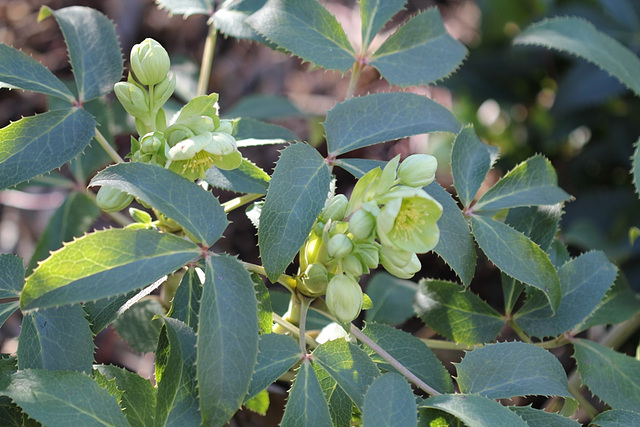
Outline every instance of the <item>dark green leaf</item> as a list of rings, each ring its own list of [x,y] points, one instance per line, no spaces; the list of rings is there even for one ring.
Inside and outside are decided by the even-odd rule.
[[[568,388],[568,381],[563,367],[555,356],[546,350],[533,345],[521,342],[503,342],[485,346],[466,353],[464,358],[457,366],[457,382],[462,393],[470,393],[482,395],[492,399],[509,398],[517,396],[534,395],[571,397]]]
[[[16,302],[0,303],[0,328],[8,319],[19,307],[19,301],[14,301]]]
[[[636,425],[640,425],[640,412],[633,411],[629,410],[613,409],[601,413],[593,419],[590,425],[604,427],[627,427]]]
[[[411,387],[404,377],[394,373],[387,373],[375,379],[369,388],[365,397],[363,416],[363,426],[413,426],[417,425],[417,411],[416,400]]]
[[[640,138],[635,144],[635,150],[632,159],[632,168],[631,172],[635,189],[637,195],[640,195]]]
[[[290,130],[282,126],[277,125],[264,122],[250,118],[242,118],[237,121],[236,127],[236,131],[234,135],[237,140],[237,144],[239,148],[251,146],[262,145],[283,144],[289,141],[299,140],[298,136]]]
[[[53,14],[61,29],[67,45],[70,61],[79,93],[79,101],[84,102],[111,92],[115,83],[122,79],[123,67],[123,60],[114,25],[109,19],[97,10],[88,7],[74,6],[54,11],[45,5],[41,10],[39,20]]]
[[[312,364],[323,392],[325,398],[329,405],[329,410],[334,427],[350,427],[354,406],[353,402],[345,392],[329,374],[317,364]]]
[[[451,158],[451,166],[454,183],[458,196],[463,206],[469,207],[474,198],[499,154],[499,148],[483,143],[476,134],[473,126],[465,126],[457,136],[452,149]]]
[[[184,275],[174,296],[171,307],[168,315],[183,322],[192,328],[196,333],[198,328],[198,315],[200,307],[200,301],[202,294],[202,284],[194,268],[189,268]]]
[[[28,416],[48,426],[55,427],[64,427],[72,425],[130,426],[127,421],[114,396],[110,395],[108,391],[100,387],[95,381],[85,374],[79,372],[42,370],[38,369],[19,370],[12,376],[10,385],[0,393],[9,397],[21,407]]]
[[[414,16],[385,41],[372,55],[369,64],[378,69],[383,77],[392,84],[404,87],[430,84],[447,77],[455,71],[466,57],[467,51],[464,45],[452,38],[445,29],[438,9],[434,7]]]
[[[215,26],[220,32],[229,37],[249,39],[257,40],[262,42],[263,38],[260,36],[245,22],[248,17],[259,9],[265,4],[266,0],[225,0],[220,6],[213,16],[213,22]]]
[[[483,396],[471,394],[467,395],[461,394],[445,394],[437,396],[431,397],[418,406],[421,408],[432,408],[441,410],[449,413],[455,416],[469,427],[504,426],[515,427],[527,427],[527,423],[521,418],[506,407],[495,401]]]
[[[535,409],[530,406],[509,406],[510,410],[518,415],[526,422],[529,427],[547,427],[551,426],[556,427],[577,427],[581,425],[577,421],[567,418],[555,413],[551,413],[540,409]]]
[[[375,36],[393,16],[401,10],[407,1],[405,0],[363,0],[359,2],[362,26],[361,33],[362,47],[361,51],[366,53],[371,42]]]
[[[23,319],[19,339],[19,344],[17,352],[19,370],[35,368],[54,370],[81,371],[87,373],[91,371],[94,358],[93,353],[94,349],[93,336],[84,312],[79,305],[63,307],[53,307],[26,314]]]
[[[289,392],[289,396],[283,417],[280,426],[285,427],[332,427],[333,425],[326,400],[315,373],[308,359],[304,359],[291,388]]]
[[[91,115],[84,110],[75,108],[57,110],[30,117],[24,118],[0,129],[0,140],[2,144],[0,148],[0,190],[9,187],[59,167],[79,154],[90,143],[95,131],[95,121]]]
[[[380,93],[354,98],[338,104],[327,113],[327,118],[324,124],[329,152],[334,156],[345,153],[367,146],[419,134],[437,132],[446,132],[457,133],[460,127],[459,123],[449,110],[427,97],[411,93],[399,92],[395,93]]]
[[[93,301],[123,294],[142,287],[179,268],[200,256],[201,250],[198,246],[179,237],[150,230],[109,229],[90,234],[67,244],[39,265],[27,280],[21,295],[21,307],[22,311],[88,301]]]
[[[120,313],[120,308],[139,293],[135,290],[116,297],[100,299],[101,300],[87,302],[82,305],[87,315],[93,333],[96,334],[104,329],[116,319]]]
[[[376,322],[390,324],[399,324],[413,316],[413,301],[418,288],[414,282],[397,278],[387,273],[381,272],[374,275],[367,285],[367,294],[371,299],[374,307],[366,311],[366,317],[368,322]]]
[[[279,119],[285,117],[298,116],[303,114],[290,100],[282,96],[268,95],[252,95],[243,98],[229,110],[222,114],[222,118],[250,118],[258,120],[266,120]],[[265,0],[252,0],[255,2],[265,2]]]
[[[66,198],[64,202],[55,212],[49,221],[45,230],[40,237],[29,263],[27,271],[30,273],[36,267],[38,262],[48,257],[50,253],[62,247],[62,243],[70,241],[74,238],[80,236],[90,229],[91,226],[99,214],[99,210],[94,200],[85,193],[77,192],[73,192]]]
[[[383,168],[386,162],[375,160],[366,159],[350,158],[345,158],[343,159],[336,159],[335,164],[350,173],[355,177],[360,178],[369,171],[378,167]]]
[[[419,339],[405,332],[383,325],[369,323],[363,332],[377,344],[425,383],[442,393],[453,392],[454,388],[450,376],[444,366],[428,347]],[[367,346],[365,350],[380,369],[391,371],[396,370]]]
[[[585,330],[593,326],[600,325],[621,323],[629,319],[636,314],[640,312],[640,296],[631,289],[624,274],[619,273],[613,285],[595,311],[584,323],[579,326],[578,330]]]
[[[310,61],[326,69],[333,69],[345,72],[353,65],[356,59],[354,51],[343,29],[335,17],[331,14],[316,0],[268,0],[265,6],[252,15],[247,21],[255,30],[274,43],[306,61]]]
[[[44,66],[30,56],[14,48],[3,43],[0,43],[0,88],[16,88],[41,93],[63,99],[70,102],[75,100],[74,96],[68,88]]]
[[[12,298],[19,297],[21,291],[24,283],[25,270],[22,259],[12,254],[0,254],[0,298]]]
[[[534,287],[544,292],[554,312],[559,305],[562,293],[559,277],[547,254],[537,245],[524,235],[507,225],[489,218],[478,216],[471,216],[472,232],[479,246],[491,261],[503,272],[526,284]]]
[[[224,170],[213,167],[206,171],[206,181],[211,185],[218,188],[241,193],[266,194],[269,184],[270,176],[257,166],[248,160],[243,158],[241,165],[237,169],[231,170]]]
[[[283,151],[274,171],[260,218],[258,233],[261,258],[269,279],[274,283],[291,262],[306,239],[314,223],[324,204],[329,191],[330,175],[328,167],[321,155],[312,147],[303,143],[298,143],[289,146]]]
[[[257,302],[253,283],[248,273],[237,259],[224,255],[212,255],[206,262],[206,279],[204,284],[200,308],[197,342],[197,374],[202,422],[207,425],[224,425],[240,407],[247,392],[256,363],[258,351],[258,327]]]
[[[155,0],[159,7],[171,14],[182,15],[186,18],[195,14],[199,14],[210,15],[213,11],[213,7],[212,0]]]
[[[582,339],[573,340],[574,348],[574,357],[577,363],[577,368],[583,383],[588,386],[591,392],[615,409],[624,409],[636,412],[640,398],[640,361],[594,342]]]
[[[514,208],[509,210],[505,223],[509,225],[518,231],[522,232],[545,251],[547,251],[551,245],[559,227],[559,222],[563,213],[560,204],[550,205]]]
[[[161,316],[165,314],[162,306],[158,300],[154,299],[145,299],[134,304],[120,315],[113,324],[117,332],[125,341],[129,343],[134,350],[144,353],[155,351],[162,323],[159,319],[153,320],[154,316]]]
[[[155,208],[181,225],[199,240],[209,246],[213,245],[220,237],[228,224],[224,210],[218,201],[211,193],[204,190],[195,183],[169,170],[153,165],[135,162],[114,165],[102,171],[92,179],[90,186],[108,186],[117,188],[132,195],[141,201]]]
[[[444,281],[428,280],[422,280],[420,284],[419,292],[416,297],[415,308],[417,313],[426,323],[440,334],[454,341],[469,344],[484,343],[494,341],[505,323],[501,315],[468,289],[464,291],[458,284]]]
[[[637,94],[640,95],[640,59],[631,51],[611,37],[599,31],[591,24],[583,19],[572,17],[564,17],[542,21],[531,26],[515,39],[515,44],[528,45],[537,45],[570,53],[581,57],[603,69],[618,79]]]

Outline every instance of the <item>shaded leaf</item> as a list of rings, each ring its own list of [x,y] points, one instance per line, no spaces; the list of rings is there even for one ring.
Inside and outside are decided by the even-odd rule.
[[[469,427],[477,427],[494,426],[527,427],[525,421],[506,407],[495,401],[483,396],[471,394],[467,395],[461,394],[445,394],[431,397],[418,406],[421,408],[430,408],[442,410],[455,416],[463,422]]]
[[[366,52],[371,42],[375,36],[394,15],[403,9],[407,0],[363,0],[359,2],[362,26],[361,33],[362,47],[361,51]]]
[[[581,424],[574,420],[555,413],[547,412],[540,409],[535,409],[530,406],[509,406],[510,410],[518,415],[526,422],[529,427],[547,427],[551,426],[558,427],[579,427]]]
[[[626,427],[634,425],[640,425],[640,412],[628,410],[614,409],[599,413],[592,421],[590,425],[604,427]]]
[[[257,166],[248,160],[243,158],[241,164],[237,169],[231,170],[224,170],[213,167],[209,169],[205,172],[206,182],[215,187],[226,190],[242,193],[266,194],[269,184],[270,176]]]
[[[369,171],[378,167],[383,168],[386,163],[382,161],[376,160],[364,159],[352,158],[346,158],[342,159],[336,159],[335,164],[350,173],[355,177],[360,178]]]
[[[156,4],[162,9],[167,10],[167,12],[171,14],[182,15],[186,18],[195,14],[199,14],[210,15],[213,11],[213,5],[212,0],[155,0]]]
[[[371,299],[373,303],[373,307],[365,312],[366,318],[368,322],[374,322],[390,324],[399,324],[413,316],[413,301],[418,288],[414,282],[397,278],[385,272],[379,272],[374,275],[367,285],[367,294]]]
[[[234,136],[237,140],[237,144],[239,148],[251,146],[273,144],[283,144],[289,141],[293,141],[301,139],[297,135],[290,130],[282,126],[264,122],[250,118],[242,118],[237,121]]]
[[[308,359],[304,359],[290,390],[288,399],[284,414],[280,425],[283,427],[331,427],[333,426],[327,403],[315,373]]]
[[[0,254],[0,298],[12,298],[19,297],[21,291],[24,283],[25,270],[22,259],[12,254]]]
[[[156,316],[162,316],[165,314],[162,306],[158,300],[154,299],[145,299],[134,304],[120,315],[113,323],[113,325],[117,332],[125,341],[129,343],[134,350],[143,353],[152,352],[156,350],[158,339],[162,324],[159,319],[151,320]]]
[[[412,426],[417,425],[417,409],[416,400],[410,384],[401,375],[393,373],[387,373],[375,379],[369,388],[365,397],[363,416],[363,423],[364,427],[371,426]]]
[[[121,307],[138,294],[138,290],[134,290],[125,294],[111,298],[106,298],[95,301],[90,301],[83,304],[83,307],[87,315],[93,333],[96,334],[105,328],[110,324],[118,317]]]
[[[635,150],[632,159],[632,168],[631,172],[635,189],[637,195],[640,195],[640,138],[635,144]]]
[[[16,302],[0,303],[0,328],[9,318],[19,307],[19,301],[14,301]]]
[[[182,278],[174,296],[168,316],[174,318],[183,322],[197,332],[198,328],[198,315],[200,307],[200,301],[202,294],[202,284],[194,268],[189,268]]]
[[[281,96],[258,94],[244,97],[239,101],[230,109],[225,111],[222,115],[223,118],[234,118],[239,117],[243,119],[249,118],[259,120],[266,120],[279,119],[285,117],[298,116],[303,114],[288,98]],[[265,3],[265,0],[251,0],[254,2],[260,3]]]
[[[563,212],[559,203],[555,205],[550,205],[526,207],[521,207],[510,209],[505,220],[506,224],[523,233],[535,243],[539,245],[544,251],[548,250],[559,228],[559,223]]]
[[[578,328],[580,330],[586,330],[592,326],[608,324],[614,324],[621,323],[629,319],[640,311],[640,296],[631,289],[623,273],[619,273],[613,285],[609,290],[600,304],[595,311]]]

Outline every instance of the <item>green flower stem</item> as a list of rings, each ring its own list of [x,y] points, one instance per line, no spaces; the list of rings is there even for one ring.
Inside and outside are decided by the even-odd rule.
[[[507,320],[509,325],[518,336],[523,341],[530,344],[534,344],[533,343],[531,339],[521,328],[513,318]]]
[[[209,25],[209,29],[204,48],[197,90],[197,95],[206,95],[208,87],[213,60],[217,35],[217,30],[213,24],[213,21]]]
[[[300,337],[300,329],[294,325],[284,319],[276,313],[272,313],[273,320],[282,328],[296,337]],[[315,339],[305,333],[305,340],[306,344],[312,348],[316,348],[319,344],[315,340]],[[306,353],[306,350],[303,352]]]
[[[124,161],[119,155],[113,148],[106,139],[96,127],[95,132],[95,138],[99,143],[102,147],[113,160],[118,163],[124,163]]]
[[[299,343],[302,353],[305,354],[307,353],[306,344],[306,323],[309,307],[313,299],[307,298],[302,297],[302,299],[299,314]],[[293,299],[296,296],[292,296]]]
[[[257,194],[245,194],[245,195],[237,197],[226,202],[221,204],[224,209],[225,213],[227,213],[233,210],[261,197],[263,195]]]
[[[296,280],[291,276],[284,274],[278,278],[277,282],[284,286],[288,290],[292,293],[296,292],[295,291],[296,285]],[[258,274],[266,277],[267,275],[265,270],[262,266],[246,262],[241,262],[248,271],[254,272]]]
[[[364,66],[362,62],[357,60],[354,64],[351,70],[351,74],[349,83],[346,94],[345,99],[346,100],[353,98],[357,84],[361,75],[362,70]]]
[[[467,344],[435,339],[421,339],[430,349],[453,350],[470,351],[476,348],[484,346],[482,344],[478,345],[467,345]]]

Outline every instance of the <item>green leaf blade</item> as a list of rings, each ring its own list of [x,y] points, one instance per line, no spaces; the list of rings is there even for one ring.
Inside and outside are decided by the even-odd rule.
[[[388,373],[376,378],[369,388],[365,397],[363,416],[363,424],[365,427],[370,426],[390,426],[394,425],[401,426],[412,426],[417,425],[417,407],[415,398],[410,385],[401,375],[393,373]]]
[[[540,409],[535,409],[530,406],[509,406],[510,410],[518,415],[526,422],[529,427],[546,427],[550,426],[559,427],[579,427],[581,424],[574,420],[555,413],[547,412]]]
[[[367,284],[367,294],[371,299],[373,303],[373,307],[365,312],[367,321],[394,325],[402,323],[413,315],[413,301],[418,288],[414,282],[397,278],[385,272],[380,272],[375,274]]]
[[[196,333],[198,328],[198,315],[200,307],[200,300],[202,296],[202,284],[194,268],[189,268],[182,278],[172,301],[172,305],[168,315],[171,317],[181,321],[192,328]]]
[[[327,118],[324,124],[329,153],[333,155],[343,154],[363,147],[419,134],[437,132],[446,132],[457,133],[460,128],[460,124],[450,111],[441,105],[430,99],[420,95],[402,92],[395,93],[380,93],[354,98],[338,104],[327,113]]]
[[[19,296],[24,283],[25,270],[22,259],[12,254],[0,254],[0,298],[14,298]]]
[[[470,427],[495,426],[527,427],[525,421],[506,407],[495,401],[480,395],[470,394],[445,394],[431,397],[419,405],[419,408],[431,408],[444,411],[453,415]]]
[[[375,36],[394,15],[404,8],[406,0],[362,0],[360,3],[360,11],[362,26],[361,32],[362,38],[362,51],[366,52],[371,42]]]
[[[89,144],[95,133],[95,121],[91,115],[84,110],[75,108],[62,109],[24,118],[5,127],[0,130],[0,140],[2,144],[0,148],[0,189],[7,188],[61,166],[79,154]]]
[[[262,211],[258,231],[260,253],[267,276],[272,282],[276,281],[293,259],[306,239],[314,223],[324,204],[329,191],[330,175],[328,167],[321,155],[310,145],[298,143],[289,146],[283,150],[273,174]]]
[[[291,388],[289,392],[289,396],[283,417],[280,425],[283,427],[332,427],[333,425],[327,402],[324,396],[315,372],[308,359],[304,359]]]
[[[633,184],[637,195],[640,195],[640,138],[635,144],[635,148],[634,153],[632,157],[632,168],[631,172],[633,180]]]
[[[206,182],[215,187],[222,189],[241,193],[266,194],[269,185],[270,177],[267,173],[251,162],[243,158],[241,164],[237,169],[231,170],[224,170],[213,167],[209,169],[205,172]]]
[[[601,413],[592,420],[591,425],[602,427],[625,427],[640,424],[640,413],[636,411],[613,409]]]
[[[156,4],[162,9],[166,10],[168,13],[178,15],[183,15],[185,19],[189,16],[199,14],[210,15],[214,10],[211,0],[155,0]]]
[[[20,300],[23,311],[95,300],[120,295],[142,287],[177,269],[200,256],[201,250],[198,246],[179,237],[150,230],[109,229],[90,234],[67,244],[41,264],[26,281]]]

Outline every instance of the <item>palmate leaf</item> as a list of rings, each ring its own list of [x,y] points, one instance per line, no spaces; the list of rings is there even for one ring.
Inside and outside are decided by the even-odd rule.
[[[82,152],[91,140],[95,132],[95,121],[91,115],[83,109],[73,108],[66,108],[24,118],[0,129],[0,185],[0,189],[4,189],[22,182],[61,166]]]
[[[394,15],[404,8],[406,0],[362,0],[359,2],[360,8],[360,12],[362,24],[361,34],[362,38],[362,52],[366,52],[371,42],[375,36]]]
[[[369,388],[365,397],[363,416],[363,426],[412,426],[417,424],[417,409],[416,400],[410,384],[401,375],[393,373],[388,373],[376,378]]]
[[[444,394],[431,397],[419,405],[419,408],[429,408],[441,410],[453,415],[462,421],[466,426],[471,427],[502,426],[517,427],[527,427],[527,423],[521,418],[506,407],[495,401],[480,395],[472,394]]]
[[[300,367],[289,393],[288,399],[284,414],[280,425],[283,427],[332,427],[333,425],[327,402],[324,396],[317,377],[313,368],[309,360],[305,358]]]
[[[89,234],[66,245],[40,264],[26,281],[20,300],[22,311],[28,311],[36,309],[96,300],[124,294],[144,286],[196,259],[201,255],[201,247],[174,235],[159,233],[153,230],[109,229]]]

